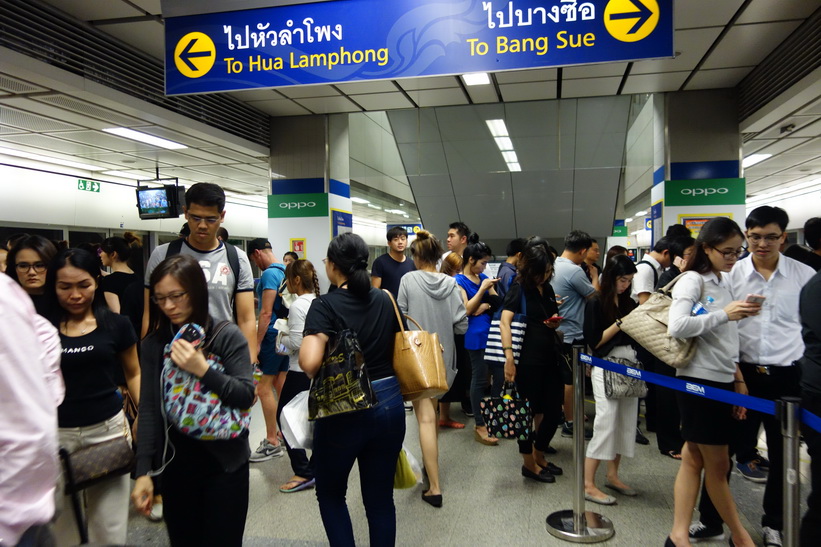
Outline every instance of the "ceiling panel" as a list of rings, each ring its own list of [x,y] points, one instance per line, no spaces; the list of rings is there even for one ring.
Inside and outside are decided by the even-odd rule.
[[[381,93],[352,95],[351,98],[366,110],[373,111],[406,108],[414,108],[413,103],[403,94],[398,91],[393,93]]]
[[[381,93],[399,91],[397,86],[392,80],[384,80],[382,81],[372,81],[341,83],[335,85],[341,92],[350,95]]]
[[[676,29],[682,29],[721,26],[725,26],[743,4],[744,0],[687,0],[674,2],[674,24]]]
[[[477,195],[461,195],[457,194],[456,198],[459,204],[459,218],[477,232],[482,239],[509,239],[516,229],[512,195],[504,195],[497,192],[493,194]],[[497,249],[496,252],[503,253],[504,249]]]
[[[99,131],[75,131],[73,132],[63,132],[58,135],[60,138],[118,152],[136,152],[155,149],[154,146],[144,143],[120,137]]]
[[[362,110],[345,96],[338,96],[336,97],[306,98],[296,100],[300,105],[314,113],[319,114],[325,114],[347,112],[356,112]]]
[[[398,148],[402,159],[405,170],[408,176],[415,175],[447,175],[449,171],[449,167],[445,155],[442,143],[438,142],[434,143],[423,143],[414,144],[398,144]]]
[[[634,62],[630,74],[638,74],[693,70],[722,31],[722,27],[705,28],[677,31],[674,36],[675,58],[669,59],[660,59],[642,60]]]
[[[158,15],[162,13],[161,8],[161,0],[129,0],[129,2],[137,6],[145,11],[150,14]]]
[[[757,138],[746,142],[743,145],[743,155],[746,156],[755,152],[768,145],[769,145],[776,141],[773,139],[766,139],[762,140]]]
[[[700,69],[688,83],[686,90],[714,89],[734,87],[751,71],[753,67],[737,67],[739,68],[716,69],[708,70]]]
[[[799,139],[784,138],[761,150],[762,153],[767,153],[775,155],[797,147],[798,146],[809,141],[811,139]]]
[[[274,89],[264,89],[255,89],[229,92],[225,94],[246,102],[274,100],[282,99],[285,97]]]
[[[55,93],[54,95],[35,96],[31,98],[36,101],[41,102],[67,110],[99,119],[110,123],[109,127],[136,127],[142,125],[149,125],[149,123],[134,117],[126,115],[112,109],[99,106],[84,100],[78,99],[74,97]]]
[[[805,115],[803,116],[789,116],[779,120],[779,122],[759,133],[755,138],[771,138],[775,139],[782,138],[798,138],[804,136],[816,136],[814,135],[800,135],[800,129],[818,120],[820,116]]]
[[[99,28],[109,34],[132,45],[141,51],[157,59],[163,59],[165,52],[165,40],[164,25],[159,21],[142,21],[117,24],[108,24],[100,26]],[[113,0],[109,0],[112,4]]]
[[[46,2],[78,19],[85,21],[141,16],[143,12],[126,2],[118,0],[46,0]]]
[[[438,76],[436,77],[414,78],[408,78],[397,80],[396,81],[404,90],[409,91],[417,90],[438,89],[460,87],[455,76]]]
[[[39,93],[49,91],[45,88],[7,74],[0,74],[0,90],[14,94],[31,93]]]
[[[470,86],[466,86],[466,88],[471,100],[473,104],[492,103],[499,102],[499,97],[494,86],[489,84],[488,85]]]
[[[53,151],[71,155],[79,155],[92,154],[101,150],[99,148],[65,140],[45,135],[35,134],[25,134],[23,135],[14,135],[6,137],[3,140],[7,142],[11,142],[36,148],[47,151]]]
[[[545,68],[543,69],[535,69],[516,71],[512,71],[495,73],[494,76],[499,84],[507,84],[538,81],[553,80],[557,80],[558,71],[554,68]]]
[[[463,105],[470,103],[461,88],[457,87],[458,88],[420,90],[410,91],[406,92],[419,107],[433,107],[440,106]]]
[[[668,72],[670,73],[650,74],[630,74],[622,91],[623,94],[644,93],[653,93],[677,91],[691,72]]]
[[[0,106],[0,123],[9,126],[28,131],[36,132],[68,131],[80,129],[80,127],[72,124],[56,120],[52,118],[29,113],[21,110],[4,106]]]
[[[758,23],[762,22],[788,20],[791,19],[804,19],[810,16],[819,6],[817,2],[810,0],[779,0],[775,2],[771,0],[753,0],[744,11],[736,22],[736,24]]]
[[[422,197],[453,196],[453,188],[449,174],[441,174],[439,175],[429,175],[409,176],[408,179],[414,195],[416,199]]]
[[[707,59],[703,66],[704,69],[737,67],[742,66],[754,66],[759,63],[794,30],[799,26],[800,22],[796,21],[774,22],[763,24],[756,24],[733,26],[723,38]]]
[[[506,102],[529,101],[543,99],[556,99],[557,81],[540,81],[538,82],[528,82],[508,84],[499,84],[502,99]]]
[[[598,77],[617,76],[621,77],[625,71],[628,63],[624,62],[618,63],[607,63],[587,65],[572,67],[565,67],[563,70],[563,79],[572,79]]]
[[[145,159],[158,161],[172,165],[181,167],[194,166],[200,166],[215,163],[205,159],[192,157],[176,151],[159,149],[152,149],[139,152],[134,152],[132,155]]]
[[[564,80],[562,83],[562,97],[565,98],[615,95],[621,81],[621,77],[610,77],[606,78],[598,78],[571,80]]]
[[[247,103],[253,107],[274,117],[285,116],[308,115],[312,113],[307,109],[300,105],[290,99],[280,99],[278,100],[250,101]]]
[[[91,161],[91,163],[102,162],[118,166],[120,170],[139,169],[147,169],[152,170],[156,167],[170,167],[171,164],[157,161],[153,159],[147,159],[120,153],[102,153],[96,152],[76,156],[80,158]]]
[[[330,97],[341,96],[340,92],[332,86],[328,85],[312,85],[308,86],[287,86],[276,89],[285,96],[289,98],[305,98]]]

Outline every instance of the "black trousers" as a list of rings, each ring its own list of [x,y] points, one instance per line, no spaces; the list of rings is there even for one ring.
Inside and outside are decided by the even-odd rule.
[[[658,450],[665,455],[671,451],[680,452],[683,445],[680,430],[681,420],[677,402],[676,391],[654,384],[648,383],[648,394],[645,400],[647,429],[656,433]],[[676,369],[664,363],[645,350],[641,350],[639,354],[639,359],[648,371],[670,377],[676,377]]]
[[[249,465],[247,461],[233,472],[226,472],[213,456],[207,450],[197,447],[202,443],[222,441],[200,441],[185,437],[171,428],[171,440],[176,448],[174,458],[163,473],[164,518],[172,547],[192,547],[206,545],[216,545],[227,547],[241,547],[247,514],[249,495]]]
[[[770,468],[763,498],[763,514],[761,524],[779,531],[783,529],[783,444],[780,423],[774,416],[764,414],[747,409],[748,418],[759,419],[763,425],[766,433]],[[772,400],[776,400],[786,396],[800,396],[800,370],[799,366],[779,367],[769,367],[770,374],[759,373],[754,365],[742,363],[740,367],[751,396]],[[722,521],[711,501],[704,486],[699,505],[701,522],[709,527],[721,526]]]
[[[800,534],[800,547],[807,547],[815,546],[821,536],[821,434],[807,426],[803,426],[802,430],[811,460],[810,466],[811,470],[811,490],[807,499],[808,509],[802,520]],[[801,406],[817,416],[821,416],[821,394],[803,390]]]
[[[305,373],[291,370],[286,375],[282,389],[276,415],[277,423],[281,431],[280,418],[282,410],[297,394],[310,388],[310,380]],[[283,436],[284,441],[291,464],[292,469],[295,475],[309,480],[314,478],[313,466],[304,449],[294,449],[289,446],[287,439]]]
[[[532,431],[528,441],[518,441],[520,454],[530,454],[534,448],[540,451],[545,451],[549,446],[561,421],[564,385],[560,369],[553,363],[546,363],[540,366],[517,366],[515,380],[517,390],[520,396],[528,400],[533,414],[543,414],[543,418],[538,430]]]

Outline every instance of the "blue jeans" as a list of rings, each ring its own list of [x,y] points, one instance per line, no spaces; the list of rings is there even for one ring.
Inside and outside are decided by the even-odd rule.
[[[369,544],[374,547],[396,545],[396,521],[393,494],[393,479],[405,432],[405,417],[402,398],[396,377],[389,377],[372,382],[378,403],[372,408],[317,420],[314,435],[313,462],[316,481],[316,493],[322,519],[331,546],[354,546],[355,542],[346,500],[349,475],[355,460],[359,463],[360,487],[369,525]]]
[[[492,375],[491,396],[496,396],[500,394],[504,383],[504,363],[489,362],[484,359],[485,349],[478,350],[467,350],[470,358],[472,373],[470,392],[470,397],[474,415],[475,424],[479,427],[485,426],[484,418],[481,411],[480,404],[481,400],[485,397],[485,392],[488,385],[488,374]]]

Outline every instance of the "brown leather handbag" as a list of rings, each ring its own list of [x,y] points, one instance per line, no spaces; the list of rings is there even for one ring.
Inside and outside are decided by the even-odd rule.
[[[398,307],[391,293],[385,290],[392,302],[400,328],[395,337],[393,363],[394,371],[400,385],[400,389],[405,401],[411,401],[437,397],[442,395],[448,391],[444,360],[444,349],[439,340],[438,334],[424,331],[420,325],[408,315],[404,316],[416,326],[418,330],[405,330]]]

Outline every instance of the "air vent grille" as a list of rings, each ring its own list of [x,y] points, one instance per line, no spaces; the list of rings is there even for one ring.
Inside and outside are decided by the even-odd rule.
[[[0,45],[135,97],[210,125],[264,146],[270,146],[270,117],[232,97],[221,95],[207,95],[168,97],[164,96],[164,75],[162,63],[128,46],[122,42],[37,0],[3,0],[0,4]]]
[[[813,71],[821,65],[821,8],[815,12],[739,83],[738,87],[739,107],[739,120],[744,120]]]

